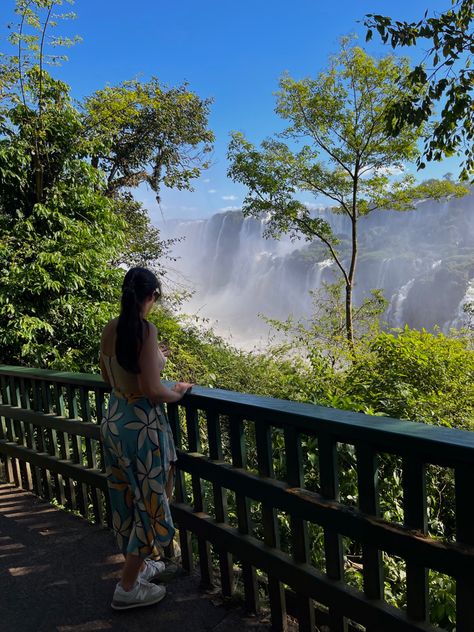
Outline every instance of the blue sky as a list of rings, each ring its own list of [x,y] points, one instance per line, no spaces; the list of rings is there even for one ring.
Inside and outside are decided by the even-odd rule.
[[[450,0],[335,0],[331,2],[318,0],[270,1],[259,0],[234,2],[211,0],[167,0],[76,0],[74,8],[79,18],[72,23],[60,25],[58,33],[79,33],[84,41],[69,51],[69,61],[53,73],[70,83],[74,97],[81,98],[106,85],[137,77],[145,80],[154,75],[169,86],[187,81],[190,88],[201,96],[214,98],[209,124],[216,136],[212,167],[194,182],[195,192],[163,191],[161,210],[156,204],[153,193],[142,187],[137,195],[145,204],[154,220],[204,217],[224,209],[238,207],[245,193],[245,189],[226,178],[226,151],[230,130],[241,130],[253,142],[257,143],[281,128],[282,122],[274,113],[275,95],[280,75],[286,71],[296,78],[315,75],[325,68],[329,54],[337,53],[339,37],[358,32],[364,42],[365,30],[360,22],[366,13],[382,13],[400,19],[419,19],[426,9],[442,11],[449,7]],[[14,0],[2,0],[0,8],[1,46],[3,50],[7,23],[13,21]],[[425,170],[423,176],[438,176],[456,169],[454,159]],[[366,48],[371,54],[380,55],[391,52],[375,38]],[[421,50],[411,51],[415,58],[422,54]]]

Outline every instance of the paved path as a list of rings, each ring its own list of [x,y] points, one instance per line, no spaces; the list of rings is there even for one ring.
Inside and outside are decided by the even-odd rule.
[[[182,630],[197,632],[206,630],[216,632],[269,632],[270,626],[252,617],[246,617],[240,608],[225,609],[217,595],[199,591],[199,578],[195,575],[183,575],[168,585],[168,594],[164,601],[154,606],[118,613],[110,608],[111,597],[119,574],[121,563],[113,536],[108,530],[89,524],[84,520],[62,511],[11,485],[0,483],[0,631],[5,632],[92,632],[104,630],[139,632],[178,632]]]

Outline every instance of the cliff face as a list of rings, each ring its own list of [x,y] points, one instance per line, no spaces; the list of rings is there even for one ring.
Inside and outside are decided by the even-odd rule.
[[[264,222],[244,217],[239,211],[234,211],[215,215],[205,220],[182,222],[167,222],[162,231],[164,237],[185,237],[175,248],[174,253],[178,258],[173,275],[196,291],[187,311],[199,308],[202,315],[218,320],[232,331],[258,329],[258,313],[282,319],[292,313],[296,318],[308,315],[311,308],[310,290],[317,289],[323,281],[335,281],[335,267],[319,243],[292,242],[284,235],[280,241],[263,239]],[[462,304],[474,294],[474,196],[470,195],[462,199],[454,199],[441,203],[421,202],[415,211],[400,213],[390,211],[375,213],[360,221],[360,244],[355,301],[359,302],[374,288],[382,288],[389,304],[385,317],[390,326],[437,327],[444,329],[462,324]],[[345,218],[322,211],[343,242],[347,238],[349,225]]]

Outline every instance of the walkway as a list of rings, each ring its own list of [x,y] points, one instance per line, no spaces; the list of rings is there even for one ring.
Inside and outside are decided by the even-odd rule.
[[[239,631],[268,632],[270,626],[252,617],[246,617],[240,608],[225,609],[217,595],[199,591],[199,578],[195,575],[184,575],[168,585],[168,595],[162,603],[156,606],[117,613],[110,608],[110,601],[119,573],[121,558],[117,553],[114,538],[108,530],[92,525],[82,519],[60,510],[9,484],[0,483],[0,631],[5,632],[92,632],[104,630],[135,632],[191,631],[235,632]]]

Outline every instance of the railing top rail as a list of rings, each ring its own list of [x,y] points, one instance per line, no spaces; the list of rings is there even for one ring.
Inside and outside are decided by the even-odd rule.
[[[253,395],[218,389],[195,386],[192,393],[185,398],[198,408],[215,410],[223,414],[259,421],[263,421],[276,425],[294,425],[303,432],[314,433],[328,433],[341,442],[352,443],[364,442],[382,450],[398,453],[412,453],[423,459],[423,455],[429,455],[428,462],[441,462],[446,463],[467,462],[472,463],[474,452],[474,433],[463,430],[439,427],[387,417],[374,416],[310,404]],[[52,370],[0,365],[0,375],[36,379],[87,387],[92,389],[109,388],[99,375],[60,372]]]
[[[0,365],[0,376],[10,376],[20,378],[24,378],[69,384],[73,384],[79,386],[83,386],[95,389],[103,387],[104,389],[109,388],[100,375],[84,373],[73,373],[44,369],[5,365]]]

